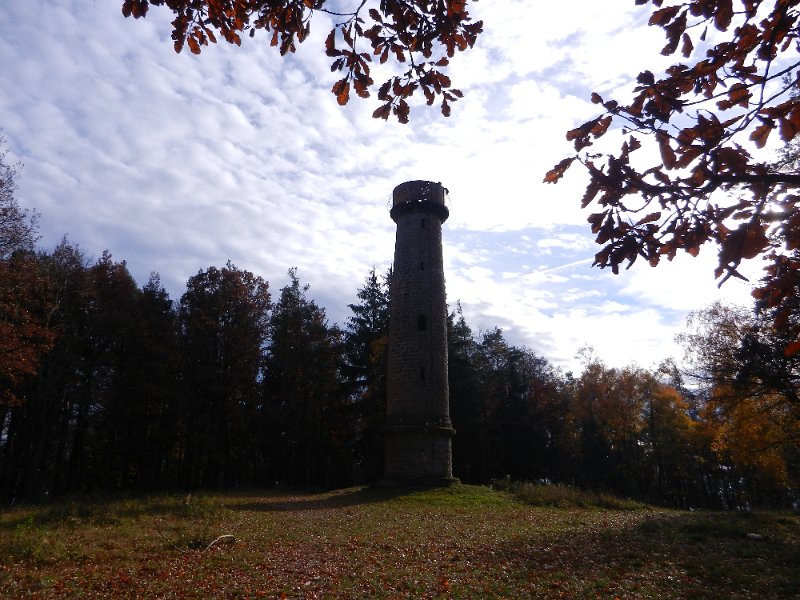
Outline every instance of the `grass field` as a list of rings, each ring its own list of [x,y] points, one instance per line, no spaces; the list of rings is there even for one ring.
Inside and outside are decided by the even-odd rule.
[[[321,494],[249,493],[121,499],[74,500],[42,506],[7,509],[0,514],[0,597],[5,598],[676,598],[800,598],[800,516],[775,513],[714,513],[669,511],[628,503],[574,501],[560,493],[538,497],[528,491],[526,503],[517,496],[480,487],[458,485],[437,490],[406,492],[394,490],[351,489]],[[234,536],[211,545],[223,533]]]

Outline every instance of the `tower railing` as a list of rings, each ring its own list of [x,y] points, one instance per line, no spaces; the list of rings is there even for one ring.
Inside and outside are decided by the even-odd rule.
[[[393,193],[393,206],[410,202],[430,202],[445,205],[448,198],[448,190],[439,183],[417,180],[403,183],[395,187]]]
[[[395,187],[392,196],[392,207],[389,213],[395,222],[398,217],[416,211],[420,209],[436,215],[442,223],[449,217],[448,200],[448,190],[439,183],[420,180],[406,182]]]

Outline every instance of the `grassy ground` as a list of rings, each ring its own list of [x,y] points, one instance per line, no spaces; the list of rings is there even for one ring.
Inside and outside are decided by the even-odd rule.
[[[64,502],[43,507],[17,508],[0,512],[0,598],[489,598],[797,598],[800,594],[800,516],[774,513],[686,513],[624,504],[611,508],[567,502],[559,491],[557,506],[539,506],[530,490],[527,503],[508,493],[459,484],[447,489],[411,492],[357,489],[312,495],[266,493],[211,495],[196,497],[156,497],[148,499]],[[208,544],[224,533],[235,537],[233,543]]]

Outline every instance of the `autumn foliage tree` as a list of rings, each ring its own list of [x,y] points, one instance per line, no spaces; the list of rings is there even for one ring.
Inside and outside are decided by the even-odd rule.
[[[54,331],[48,325],[48,317],[52,307],[51,299],[45,290],[46,286],[33,252],[38,235],[37,222],[38,215],[20,207],[15,195],[20,165],[7,163],[4,148],[5,140],[0,135],[0,410],[4,404],[21,401],[18,392],[18,385],[36,372],[41,357],[52,345]]]
[[[780,346],[775,352],[776,342],[781,337],[773,331],[771,320],[740,307],[725,306],[718,303],[690,315],[687,331],[679,337],[687,352],[687,371],[697,387],[704,392],[704,419],[709,429],[712,449],[721,461],[728,461],[741,469],[749,469],[779,485],[797,485],[797,465],[800,448],[800,404],[798,400],[798,368],[796,356],[787,357]]]
[[[4,148],[6,142],[4,137],[0,136],[0,260],[4,260],[21,251],[31,252],[38,237],[38,213],[29,211],[20,207],[15,195],[21,166],[19,163],[11,164],[6,159],[7,153]]]
[[[217,34],[229,43],[239,45],[246,34],[253,38],[259,29],[269,36],[269,44],[283,55],[295,52],[296,46],[309,36],[312,19],[316,13],[328,14],[334,22],[325,42],[325,53],[331,60],[331,71],[342,74],[331,90],[341,106],[348,102],[352,91],[361,98],[369,98],[376,84],[371,75],[372,58],[383,64],[393,60],[401,68],[379,86],[377,96],[382,103],[373,113],[373,117],[387,119],[392,114],[401,122],[407,122],[410,109],[407,99],[420,90],[429,106],[440,100],[442,114],[450,115],[450,104],[462,96],[460,91],[452,87],[450,79],[443,71],[456,52],[472,47],[482,29],[482,21],[473,22],[468,11],[468,0],[385,0],[379,3],[352,2],[348,8],[323,0],[123,0],[122,11],[126,17],[145,18],[150,6],[165,6],[174,13],[172,39],[177,53],[187,45],[192,53],[199,54],[204,46],[217,41]]]
[[[557,182],[571,165],[579,162],[590,175],[581,206],[593,209],[588,220],[601,248],[593,264],[617,271],[622,264],[629,267],[640,257],[654,266],[683,250],[695,257],[704,243],[717,244],[719,262],[714,275],[723,281],[738,276],[741,261],[763,255],[771,261],[761,287],[754,293],[770,306],[777,306],[796,294],[800,261],[793,253],[800,245],[800,197],[796,192],[800,176],[762,151],[770,140],[781,145],[792,142],[800,131],[798,17],[798,0],[636,0],[636,4],[654,4],[649,25],[663,29],[667,39],[661,54],[680,58],[660,76],[648,70],[638,74],[632,100],[622,102],[593,93],[591,98],[603,113],[567,133],[577,153],[560,161],[545,177],[545,182]],[[625,136],[618,151],[597,151],[591,147],[609,132],[621,129]]]

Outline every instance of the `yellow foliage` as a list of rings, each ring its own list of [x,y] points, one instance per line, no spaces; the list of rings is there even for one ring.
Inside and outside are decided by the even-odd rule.
[[[787,446],[796,444],[800,437],[800,416],[797,409],[777,394],[734,397],[730,390],[723,386],[718,386],[714,391],[712,406],[717,408],[716,421],[711,448],[718,456],[729,458],[738,465],[755,468],[772,477],[776,482],[787,483],[788,476],[784,450]]]

